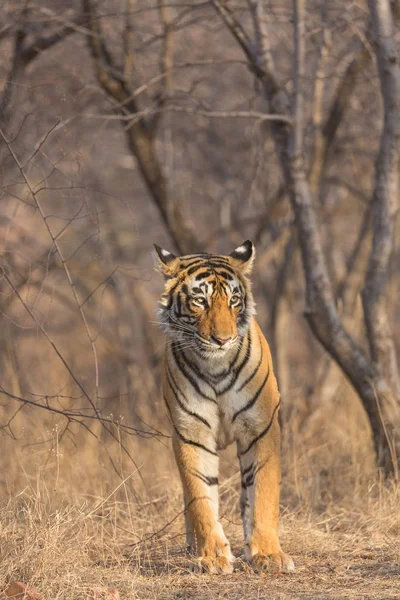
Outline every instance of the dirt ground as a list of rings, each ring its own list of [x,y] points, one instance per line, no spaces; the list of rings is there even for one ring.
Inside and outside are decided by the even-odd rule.
[[[340,598],[388,600],[400,599],[400,547],[398,539],[399,514],[394,511],[398,503],[398,490],[393,490],[378,511],[377,505],[365,512],[332,506],[318,515],[285,510],[281,522],[281,542],[283,547],[295,560],[296,572],[289,575],[257,574],[240,558],[242,551],[242,536],[235,507],[221,519],[236,558],[234,573],[230,575],[195,575],[190,570],[190,559],[185,552],[183,516],[179,512],[178,498],[163,499],[157,512],[150,504],[135,510],[123,501],[104,502],[100,508],[92,510],[87,503],[63,506],[52,510],[44,498],[14,499],[2,510],[0,542],[1,546],[0,581],[3,591],[12,580],[24,581],[44,600],[76,600],[101,599],[182,600],[188,598],[195,600],[230,599],[266,600],[291,599],[324,600]],[[106,589],[117,590],[111,595],[107,595]]]
[[[234,600],[245,599],[253,600],[264,599],[277,600],[296,599],[323,600],[345,598],[392,600],[400,598],[400,568],[398,543],[383,534],[366,535],[327,533],[307,529],[304,525],[299,530],[282,536],[282,543],[285,549],[290,552],[296,563],[296,573],[288,575],[255,574],[249,566],[239,558],[236,560],[234,574],[227,576],[193,575],[188,570],[188,563],[181,551],[171,549],[167,559],[161,555],[155,559],[154,552],[143,559],[143,564],[139,565],[136,574],[136,583],[133,598],[181,599],[188,598],[199,600],[230,599]],[[242,548],[232,545],[235,555],[240,556]]]

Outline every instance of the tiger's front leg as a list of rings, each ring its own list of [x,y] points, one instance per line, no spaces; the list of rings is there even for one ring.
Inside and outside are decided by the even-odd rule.
[[[218,518],[218,457],[214,448],[207,450],[182,440],[175,432],[173,439],[173,447],[183,486],[186,515],[197,560],[196,571],[205,571],[211,573],[229,573],[233,571],[230,546]]]
[[[284,553],[281,548],[278,535],[280,484],[281,477],[280,458],[280,430],[278,420],[279,403],[277,403],[269,421],[265,426],[251,441],[244,444],[239,444],[239,452],[242,480],[242,515],[245,533],[245,556],[257,571],[291,572],[295,569],[293,561],[290,556]]]

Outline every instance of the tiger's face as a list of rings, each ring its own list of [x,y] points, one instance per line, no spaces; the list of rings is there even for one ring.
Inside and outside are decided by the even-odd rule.
[[[220,356],[237,343],[238,339],[245,334],[254,313],[254,304],[247,275],[250,271],[255,254],[254,246],[250,241],[246,241],[228,256],[201,253],[178,257],[155,245],[157,265],[166,278],[166,287],[160,301],[161,307],[159,311],[160,323],[170,339],[179,343],[183,347],[192,348],[205,355],[210,353]]]

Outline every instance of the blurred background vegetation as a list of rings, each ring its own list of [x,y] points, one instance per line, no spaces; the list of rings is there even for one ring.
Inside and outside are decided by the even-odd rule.
[[[271,345],[283,400],[283,502],[293,506],[301,502],[315,509],[361,491],[362,483],[374,476],[374,453],[369,421],[360,399],[338,366],[315,338],[304,317],[305,285],[299,242],[289,191],[280,169],[268,115],[278,110],[267,104],[262,81],[217,9],[226,5],[250,43],[257,38],[257,1],[234,0],[227,3],[157,0],[9,1],[1,6],[0,182],[1,186],[0,372],[1,494],[6,497],[45,480],[48,488],[63,495],[108,493],[129,475],[124,489],[141,501],[177,476],[169,447],[169,427],[159,383],[164,340],[156,324],[155,308],[164,283],[153,270],[152,242],[176,253],[204,251],[228,253],[245,239],[252,239],[258,252],[252,280],[259,321]],[[368,356],[361,296],[370,253],[373,228],[371,214],[383,117],[382,100],[367,3],[342,0],[329,3],[309,1],[305,17],[304,130],[304,167],[312,194],[326,265],[337,311],[351,336]],[[275,70],[289,104],[294,99],[293,58],[295,54],[292,3],[266,0],[260,22],[267,25]],[[400,336],[398,236],[394,235],[385,294],[392,337],[396,345]],[[223,453],[222,469],[228,478],[238,471],[232,450]]]

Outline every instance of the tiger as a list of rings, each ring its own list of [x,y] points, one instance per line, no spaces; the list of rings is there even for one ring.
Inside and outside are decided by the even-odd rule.
[[[165,289],[159,303],[159,322],[166,335],[166,347],[163,366],[163,395],[172,428],[172,445],[183,488],[187,546],[193,554],[193,571],[213,573],[232,573],[234,557],[219,519],[218,475],[219,465],[218,451],[236,441],[241,477],[240,509],[244,532],[244,557],[256,571],[292,572],[295,568],[292,558],[281,550],[278,533],[281,470],[280,463],[280,426],[278,420],[280,397],[268,344],[255,318],[255,306],[249,278],[255,255],[254,244],[248,239],[229,255],[199,253],[177,256],[155,244],[156,269],[165,276]]]

